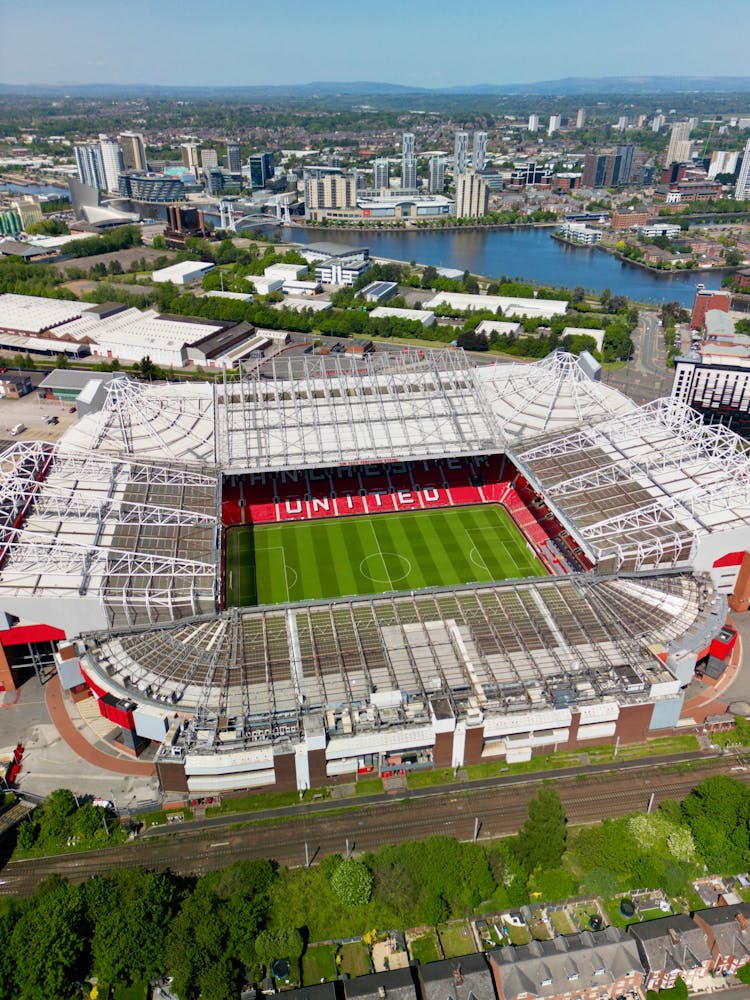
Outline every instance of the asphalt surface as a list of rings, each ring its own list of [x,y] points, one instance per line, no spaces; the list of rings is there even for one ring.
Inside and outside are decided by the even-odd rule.
[[[269,857],[284,865],[299,866],[331,853],[372,851],[386,844],[424,838],[439,833],[465,840],[473,838],[476,819],[479,823],[479,840],[488,840],[517,833],[526,818],[529,802],[548,773],[508,781],[503,788],[496,783],[468,790],[437,788],[399,799],[377,799],[362,806],[359,801],[315,804],[275,819],[264,813],[252,813],[252,821],[241,825],[242,816],[221,817],[219,823],[172,825],[155,836],[144,836],[124,847],[5,863],[0,871],[0,895],[29,895],[42,879],[56,873],[78,882],[116,867],[149,867],[172,870],[181,874],[202,874],[240,860]],[[555,781],[572,826],[645,809],[653,792],[655,806],[665,798],[681,798],[701,780],[716,773],[733,773],[750,784],[750,774],[735,758],[710,758],[686,771],[675,764],[656,767],[655,761],[631,763],[617,773],[581,769],[579,774]]]
[[[605,372],[603,377],[606,384],[618,389],[640,405],[655,399],[671,395],[673,373],[666,365],[666,349],[663,337],[663,330],[659,325],[658,314],[641,309],[638,325],[631,335],[634,345],[633,357],[623,369]]]

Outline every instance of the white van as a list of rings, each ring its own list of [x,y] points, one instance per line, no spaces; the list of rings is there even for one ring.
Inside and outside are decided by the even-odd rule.
[[[11,430],[11,435],[16,436],[24,432],[28,428],[22,423],[17,423]]]

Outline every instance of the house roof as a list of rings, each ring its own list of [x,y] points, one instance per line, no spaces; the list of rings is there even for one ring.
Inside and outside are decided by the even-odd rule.
[[[742,902],[738,904],[714,907],[694,912],[695,919],[701,921],[709,927],[715,939],[721,954],[726,955],[741,956],[750,955],[750,904]],[[745,927],[741,926],[744,919]]]
[[[605,991],[612,983],[633,973],[643,973],[643,967],[639,958],[636,942],[628,939],[619,928],[609,927],[599,932],[586,932],[573,936],[558,937],[550,941],[533,941],[529,945],[513,948],[507,947],[491,951],[490,958],[497,970],[506,1000],[511,1000],[521,994],[531,994],[541,997],[551,997],[574,991],[579,995],[590,989],[600,988]]]
[[[347,1000],[371,997],[375,1000],[417,1000],[418,995],[412,969],[408,967],[395,970],[358,977],[344,982],[344,989]]]
[[[484,955],[475,953],[455,959],[429,963],[420,967],[423,1000],[469,1000],[473,997],[477,1000],[495,1000],[495,995],[492,977]]]
[[[709,961],[711,956],[705,934],[689,916],[680,914],[642,923],[629,927],[629,932],[638,943],[639,954],[650,971],[678,971],[694,969]]]

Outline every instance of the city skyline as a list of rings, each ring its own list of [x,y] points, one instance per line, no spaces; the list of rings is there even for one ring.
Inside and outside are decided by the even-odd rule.
[[[308,18],[300,0],[279,0],[270,19],[257,3],[241,4],[232,0],[222,5],[222,17],[207,19],[204,4],[188,0],[178,9],[133,0],[128,23],[149,25],[148,34],[136,32],[131,43],[124,42],[118,12],[91,0],[80,0],[59,20],[51,0],[9,1],[0,9],[0,32],[5,40],[1,82],[18,86],[94,84],[180,86],[301,85],[316,81],[381,81],[426,88],[531,83],[576,75],[597,76],[682,75],[687,64],[696,76],[746,75],[744,40],[750,27],[750,9],[740,0],[726,0],[721,23],[732,24],[732,32],[705,32],[705,8],[695,0],[665,0],[656,6],[640,0],[602,15],[601,5],[591,0],[576,0],[563,19],[554,0],[538,0],[534,20],[486,0],[477,0],[470,18],[448,20],[434,4],[416,0],[406,7],[385,0],[374,20],[365,9],[349,11],[346,20],[336,16],[336,0],[319,0],[316,18]],[[184,56],[199,40],[200,52],[207,56],[198,76]],[[572,50],[585,43],[585,67],[569,58]],[[48,17],[55,19],[55,32],[40,31]],[[543,36],[534,30],[535,23],[553,26]],[[399,32],[393,32],[390,13],[399,14]],[[295,17],[304,18],[305,31],[294,31]]]

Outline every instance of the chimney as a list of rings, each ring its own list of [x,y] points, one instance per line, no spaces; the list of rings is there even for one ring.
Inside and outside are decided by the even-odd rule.
[[[378,988],[378,995],[380,999],[381,1000],[385,1000],[386,996],[386,990],[384,986],[380,985]]]
[[[671,943],[675,945],[679,944],[680,940],[680,934],[678,930],[674,928],[669,928],[668,933]]]
[[[457,986],[462,986],[463,980],[460,962],[453,970],[454,980]]]
[[[743,913],[739,912],[736,915],[736,919],[743,933],[748,930],[748,922],[746,917]]]

